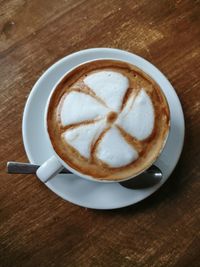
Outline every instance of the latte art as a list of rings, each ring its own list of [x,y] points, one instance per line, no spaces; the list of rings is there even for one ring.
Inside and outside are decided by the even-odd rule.
[[[91,158],[91,151],[101,133],[107,128],[107,131],[100,139],[96,148],[97,152],[94,156],[95,156],[111,167],[122,167],[132,162],[138,158],[137,150],[134,146],[134,143],[129,145],[116,127],[118,126],[138,140],[142,140],[148,137],[152,132],[154,124],[154,112],[151,100],[143,88],[140,90],[137,95],[132,94],[122,111],[121,109],[123,98],[129,87],[129,83],[128,78],[118,72],[110,71],[98,71],[91,74],[83,80],[83,89],[85,85],[96,94],[91,96],[83,91],[82,92],[72,91],[63,95],[64,99],[59,110],[61,119],[62,126],[75,125],[75,128],[70,128],[62,134],[66,142],[79,152],[84,157],[88,159]],[[118,111],[118,118],[115,122],[107,124],[105,121],[109,114],[114,114],[114,111]],[[88,124],[84,125],[88,120],[92,121]],[[103,102],[98,101],[99,97]]]
[[[64,95],[64,99],[60,110],[60,114],[61,122],[62,126],[79,123],[84,121],[91,120],[103,117],[107,114],[108,110],[108,109],[91,96],[87,94],[79,92],[73,91],[68,94],[69,95]]]
[[[122,136],[119,131],[116,127],[113,127],[108,130],[99,144],[97,148],[97,157],[101,160],[106,163],[110,166],[115,168],[124,166],[132,162],[138,158],[138,153],[133,146],[129,145],[126,141]]]
[[[87,124],[80,125],[74,128],[71,128],[62,134],[65,141],[79,152],[83,157],[87,158],[87,159],[91,157],[91,151],[92,147],[99,136],[106,126],[105,120],[102,120],[98,121]]]
[[[154,114],[154,110],[152,102],[150,98],[143,88],[141,90],[137,95],[137,96],[134,95],[129,99],[127,104],[124,109],[121,113],[118,120],[117,121],[118,125],[122,127],[128,133],[139,140],[143,140],[149,137],[153,130],[154,126],[154,122],[155,118]]]
[[[84,79],[84,83],[98,96],[105,102],[108,107],[114,111],[119,111],[123,100],[124,95],[128,89],[129,83],[128,78],[123,75],[117,72],[111,71],[97,71]]]
[[[60,156],[72,167],[83,173],[99,179],[120,179],[125,176],[132,175],[139,172],[155,158],[161,148],[169,127],[169,113],[166,101],[161,91],[150,78],[148,79],[144,76],[134,67],[125,63],[104,60],[93,63],[87,63],[70,74],[58,87],[55,91],[49,106],[48,119],[48,131],[54,148]]]

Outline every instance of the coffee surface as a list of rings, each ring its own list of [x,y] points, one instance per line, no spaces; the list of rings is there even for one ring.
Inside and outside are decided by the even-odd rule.
[[[134,66],[124,62],[109,60],[100,60],[84,64],[75,69],[65,76],[55,90],[50,100],[47,118],[47,126],[49,135],[53,146],[58,155],[70,166],[81,173],[100,179],[114,180],[118,180],[130,177],[135,175],[152,164],[158,155],[166,139],[169,128],[169,108],[161,89],[152,79],[143,72]]]

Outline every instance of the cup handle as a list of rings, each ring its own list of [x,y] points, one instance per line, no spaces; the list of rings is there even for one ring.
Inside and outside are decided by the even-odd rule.
[[[36,174],[39,179],[44,183],[45,183],[51,179],[56,175],[64,168],[63,166],[55,156],[53,156],[46,161],[37,169]]]

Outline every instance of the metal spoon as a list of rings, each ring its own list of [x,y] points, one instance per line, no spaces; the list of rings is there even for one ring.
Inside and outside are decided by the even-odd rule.
[[[120,182],[121,185],[127,188],[132,189],[139,189],[151,187],[160,182],[163,176],[163,175],[160,169],[154,165],[152,165],[152,166],[142,173],[135,177],[126,181]]]
[[[162,173],[160,169],[154,165],[151,166],[151,167],[142,173],[135,177],[131,179],[126,181],[120,182],[120,185],[130,189],[140,189],[150,187],[155,185],[155,184],[159,183],[162,178]],[[39,165],[28,163],[15,162],[9,161],[11,162],[7,162],[7,172],[9,173],[22,174],[35,174],[37,169],[39,168]],[[63,173],[71,173],[68,169],[64,169],[60,172]]]

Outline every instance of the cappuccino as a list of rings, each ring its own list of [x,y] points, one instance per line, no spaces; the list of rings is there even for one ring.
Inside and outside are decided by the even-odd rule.
[[[50,100],[47,115],[47,127],[49,136],[54,149],[59,156],[67,165],[81,173],[96,179],[113,180],[121,180],[138,174],[150,166],[158,156],[164,145],[169,131],[169,108],[165,97],[162,91],[155,81],[140,69],[128,63],[112,60],[97,60],[92,62],[86,63],[76,68],[67,74],[57,86]]]

